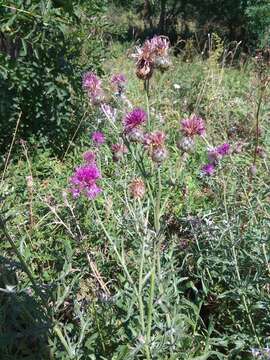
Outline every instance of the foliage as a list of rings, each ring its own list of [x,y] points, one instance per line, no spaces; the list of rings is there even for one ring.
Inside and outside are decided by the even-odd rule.
[[[156,71],[150,82],[150,96],[145,95],[142,82],[135,78],[134,64],[123,55],[106,63],[104,68],[103,85],[108,92],[106,99],[117,111],[117,119],[114,123],[106,117],[101,109],[89,107],[86,115],[88,130],[75,139],[75,144],[62,161],[54,157],[48,148],[39,143],[35,151],[30,151],[26,144],[22,144],[17,161],[8,168],[2,186],[1,216],[6,218],[6,228],[33,273],[49,308],[49,313],[42,306],[20,264],[16,263],[9,267],[12,250],[5,234],[1,243],[2,258],[1,287],[1,332],[9,330],[10,338],[0,337],[2,354],[7,358],[28,356],[39,357],[39,344],[45,343],[45,360],[49,346],[51,358],[60,359],[198,359],[252,359],[252,348],[266,348],[269,344],[269,203],[268,159],[270,146],[267,123],[269,108],[267,101],[269,88],[264,95],[260,117],[260,145],[267,155],[257,159],[257,173],[252,177],[248,169],[252,163],[255,143],[254,123],[260,86],[253,63],[237,68],[221,66],[219,61],[222,53],[226,54],[223,43],[218,36],[213,36],[209,60],[205,61],[200,57],[192,61],[184,61],[185,56],[173,59],[173,68],[163,74]],[[129,110],[128,106],[145,108],[148,114],[147,132],[159,129],[165,132],[168,157],[159,167],[154,164],[141,144],[127,143],[130,150],[121,163],[112,161],[111,147],[123,134],[122,119]],[[96,152],[98,165],[102,172],[102,195],[93,202],[83,197],[73,201],[68,192],[70,177],[74,169],[83,162],[82,153],[90,149]],[[201,115],[206,121],[207,137],[197,137],[195,152],[183,155],[176,146],[180,119],[188,117],[193,113]],[[206,161],[208,147],[226,142],[230,143],[232,153],[219,164],[213,177],[202,176],[201,165]],[[114,72],[124,72],[128,79],[125,97],[112,93],[108,80]],[[137,177],[142,178],[146,186],[145,196],[139,200],[131,197],[129,184]],[[106,143],[96,149],[90,139],[90,133],[100,129],[105,135]],[[11,327],[7,310],[16,306],[14,299],[21,300],[21,316],[14,316],[14,323]],[[29,341],[37,326],[42,329],[40,335]],[[36,315],[37,324],[30,317],[32,311]],[[15,350],[11,340],[18,339]],[[53,328],[57,324],[61,335]],[[146,175],[142,170],[142,164],[146,167]]]
[[[19,118],[19,127],[17,136],[22,137],[36,136],[52,146],[58,153],[62,152],[69,136],[69,132],[75,128],[78,117],[81,113],[81,71],[77,66],[81,48],[77,37],[82,37],[82,28],[89,27],[89,23],[84,25],[82,17],[83,9],[78,5],[60,7],[49,1],[25,1],[19,0],[7,5],[3,4],[0,9],[1,17],[1,50],[0,57],[1,65],[0,69],[1,73],[0,85],[1,97],[0,103],[1,111],[1,151],[7,150],[6,146],[11,139]],[[91,6],[87,5],[89,15],[98,18],[90,25],[91,39],[89,49],[95,49],[92,54],[88,51],[85,66],[93,68],[99,67],[103,49],[99,33],[94,33],[94,28],[99,30],[98,23],[99,15],[103,8],[98,6],[98,2],[91,2]]]

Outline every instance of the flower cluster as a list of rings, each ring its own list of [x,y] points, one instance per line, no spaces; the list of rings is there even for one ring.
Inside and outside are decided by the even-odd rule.
[[[101,103],[104,97],[103,91],[101,85],[101,80],[97,75],[92,72],[86,72],[83,76],[83,87],[87,93],[93,105],[96,105]]]
[[[99,170],[94,162],[78,167],[75,171],[73,175],[70,180],[71,186],[70,190],[74,198],[78,198],[82,194],[88,198],[92,200],[96,198],[100,194],[102,190],[96,183],[101,178],[101,174]]]
[[[141,79],[145,80],[150,79],[153,73],[154,67],[158,68],[162,70],[166,70],[170,66],[169,53],[169,48],[170,44],[168,39],[164,36],[155,36],[150,40],[146,40],[142,47],[137,47],[137,53],[133,56],[137,59],[136,66],[136,75]]]
[[[209,149],[208,152],[208,157],[209,163],[203,166],[202,169],[203,174],[211,176],[215,171],[215,168],[218,164],[219,162],[222,158],[230,153],[230,145],[227,143],[225,143],[221,145],[214,148]]]

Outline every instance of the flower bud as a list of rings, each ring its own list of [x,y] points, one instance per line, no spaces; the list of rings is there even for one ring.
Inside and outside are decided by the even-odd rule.
[[[164,147],[157,147],[153,149],[151,156],[152,160],[157,163],[161,163],[167,158],[168,154],[168,152],[166,148]]]
[[[184,138],[180,138],[177,140],[177,144],[176,144],[179,150],[183,150],[181,151],[185,152],[189,153],[194,151],[195,144],[194,140],[190,137],[182,137]]]

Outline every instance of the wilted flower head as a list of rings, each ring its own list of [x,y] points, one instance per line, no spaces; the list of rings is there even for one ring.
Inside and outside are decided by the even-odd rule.
[[[123,155],[127,153],[128,151],[127,147],[124,144],[118,143],[111,145],[111,149],[113,156],[113,161],[118,162],[116,161],[120,161],[123,157]]]
[[[96,158],[96,154],[92,151],[87,151],[83,154],[83,158],[86,163],[90,164],[95,163]]]
[[[154,66],[155,54],[155,49],[151,41],[147,40],[142,47],[137,47],[136,49],[137,53],[133,56],[137,59],[136,66],[136,75],[141,79],[145,80],[149,79],[152,75]]]
[[[145,80],[149,79],[152,75],[154,68],[155,67],[159,68],[163,70],[167,69],[170,65],[170,61],[169,59],[168,52],[170,44],[168,38],[164,36],[155,36],[150,40],[146,40],[142,47],[137,47],[137,53],[133,56],[137,59],[136,66],[137,68],[136,73],[139,78]]]
[[[86,72],[83,76],[83,88],[86,90],[88,95],[90,99],[94,105],[98,104],[102,101],[103,97],[103,91],[101,87],[101,81],[99,77],[95,74],[92,72]]]
[[[145,193],[145,186],[143,180],[140,178],[134,178],[129,186],[129,190],[131,194],[131,196],[135,199],[141,199],[144,197]]]
[[[74,198],[78,197],[82,194],[86,196],[90,199],[93,199],[97,197],[101,191],[101,188],[95,182],[101,178],[101,174],[99,170],[96,165],[93,163],[78,167],[75,171],[74,175],[70,179],[71,186],[70,190]]]
[[[199,117],[193,116],[193,117],[185,119],[184,118],[181,122],[182,129],[181,129],[185,136],[190,137],[192,137],[196,135],[200,135],[201,136],[205,135],[205,127],[203,119]]]
[[[128,133],[133,129],[141,125],[146,122],[147,116],[147,115],[143,109],[139,108],[135,108],[135,109],[126,115],[123,120],[124,129],[125,133]]]
[[[93,133],[91,138],[92,138],[93,143],[98,146],[103,144],[105,142],[105,138],[103,133],[99,131],[97,131]]]
[[[126,79],[125,75],[120,73],[121,74],[114,74],[111,79],[111,83],[115,89],[118,93],[120,95],[121,95],[124,89],[124,86],[127,80]]]
[[[214,171],[215,171],[215,167],[214,164],[210,163],[207,164],[202,167],[202,171],[204,175],[210,176],[213,175]]]

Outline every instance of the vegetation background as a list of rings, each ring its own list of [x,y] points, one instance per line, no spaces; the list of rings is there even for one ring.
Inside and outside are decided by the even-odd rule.
[[[0,359],[244,359],[269,359],[270,326],[269,183],[270,111],[269,90],[270,0],[113,0],[72,1],[68,0],[1,0],[0,5],[0,164],[1,168],[0,207]],[[129,197],[128,184],[141,173],[130,152],[122,164],[112,162],[111,145],[119,138],[100,110],[91,106],[82,88],[82,76],[87,71],[93,71],[100,76],[108,90],[111,74],[122,72],[127,77],[126,96],[134,107],[138,106],[147,110],[152,130],[161,129],[167,133],[169,157],[160,170],[161,180],[154,174],[149,181],[153,194],[138,202]],[[176,147],[180,121],[194,113],[206,120],[208,142],[215,146],[227,141],[233,150],[213,177],[202,176],[200,168],[207,158],[206,144],[199,139],[194,155],[186,157]],[[73,171],[82,161],[81,154],[92,147],[91,133],[102,129],[107,143],[98,151],[98,161],[102,171],[103,194],[93,204],[86,199],[72,200],[68,193],[69,179]],[[157,34],[169,36],[171,44],[171,67],[166,73],[156,73],[151,80],[149,97],[143,92],[143,82],[136,78],[134,61],[131,56],[135,47]],[[114,97],[111,103],[118,110],[119,126],[122,117],[129,109]],[[156,200],[161,205],[159,213],[160,229],[156,231]],[[146,166],[154,171],[151,163],[146,159]],[[264,58],[258,66],[258,56]]]

